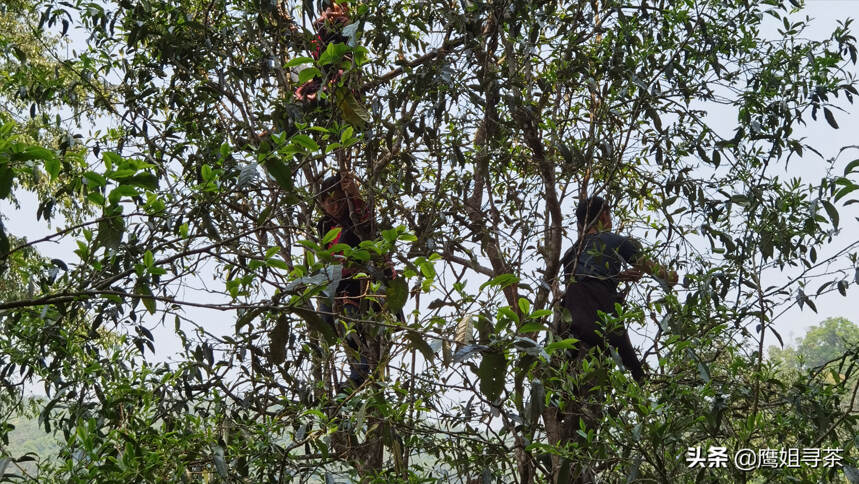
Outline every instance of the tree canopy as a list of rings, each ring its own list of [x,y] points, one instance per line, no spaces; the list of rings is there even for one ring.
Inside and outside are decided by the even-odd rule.
[[[0,399],[4,417],[22,406],[28,385],[45,386],[40,423],[63,437],[58,458],[6,455],[0,470],[36,458],[40,480],[82,482],[171,481],[276,482],[352,479],[368,482],[565,482],[570,476],[553,475],[552,456],[587,467],[606,481],[825,480],[841,470],[825,466],[767,467],[748,474],[734,467],[690,468],[683,458],[689,447],[840,448],[846,465],[855,466],[856,417],[837,403],[854,388],[810,373],[797,382],[785,380],[763,354],[765,346],[782,339],[775,326],[784,309],[797,304],[816,311],[814,297],[835,290],[846,296],[859,281],[856,240],[830,250],[858,189],[859,160],[845,162],[854,147],[828,159],[802,137],[801,127],[815,123],[833,128],[858,93],[848,69],[858,53],[848,19],[822,40],[809,40],[802,2],[685,0],[536,2],[520,1],[351,0],[340,2],[348,15],[335,40],[326,43],[313,24],[329,4],[272,0],[137,0],[73,1],[19,0],[3,6],[0,38],[0,201],[11,203],[28,190],[39,197],[31,216],[58,225],[41,239],[21,240],[15,220],[3,219],[0,234],[0,380],[12,397]],[[651,378],[641,386],[607,361],[572,368],[564,353],[576,343],[550,335],[564,288],[558,275],[561,253],[577,239],[574,207],[580,198],[596,194],[610,199],[621,231],[638,236],[651,255],[683,273],[683,286],[672,292],[653,280],[632,291],[619,323],[643,331]],[[362,265],[381,309],[354,320],[373,329],[383,362],[366,385],[344,397],[334,385],[344,366],[339,337],[320,317],[320,302],[333,296],[343,258]],[[315,196],[325,175],[353,172],[373,219],[370,237],[355,248],[317,236]],[[606,411],[598,429],[582,429],[582,441],[549,446],[540,411],[565,400],[573,383],[585,377],[605,390],[592,395]],[[787,163],[816,163],[822,176],[813,180],[786,176]],[[732,113],[733,125],[721,130],[707,118],[714,109]],[[51,256],[56,241],[76,248],[72,261]],[[182,349],[168,359],[155,354],[168,338]],[[402,270],[396,278],[380,276],[385,256]],[[776,40],[760,35],[765,21],[779,23]],[[7,442],[11,419],[0,427],[0,443]],[[301,87],[317,82],[312,100]]]
[[[842,358],[856,348],[859,343],[859,327],[845,317],[834,317],[826,319],[816,326],[812,326],[802,338],[797,338],[794,347],[781,348],[777,347],[770,347],[770,357],[783,365],[796,370],[807,370],[821,367],[829,363]]]

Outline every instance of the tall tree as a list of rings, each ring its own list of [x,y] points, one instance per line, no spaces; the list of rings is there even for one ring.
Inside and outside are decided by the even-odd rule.
[[[319,32],[325,2],[120,0],[76,2],[33,1],[38,18],[22,17],[27,34],[41,38],[78,32],[68,54],[45,42],[57,70],[85,94],[87,109],[63,110],[70,97],[32,99],[36,109],[69,117],[58,124],[76,141],[40,150],[0,131],[0,199],[30,173],[46,172],[61,185],[56,193],[79,202],[79,221],[45,240],[74,239],[78,261],[61,261],[69,270],[28,297],[0,302],[4,331],[3,375],[17,371],[45,384],[49,398],[41,420],[66,438],[60,461],[41,463],[46,479],[91,481],[192,480],[201,472],[229,481],[278,481],[352,474],[366,481],[493,478],[523,482],[568,480],[550,465],[554,454],[608,480],[747,479],[735,467],[689,468],[682,458],[690,446],[843,448],[851,460],[856,417],[829,403],[846,389],[834,383],[790,389],[804,404],[793,406],[762,355],[780,307],[799,301],[813,310],[814,294],[851,289],[857,241],[824,262],[816,254],[834,238],[841,207],[856,189],[857,161],[835,175],[836,159],[818,161],[796,129],[807,122],[838,126],[836,98],[858,94],[844,67],[856,59],[855,41],[845,20],[823,41],[807,40],[794,2],[617,1],[532,2],[348,1],[348,23],[328,22],[334,40]],[[567,367],[563,355],[573,341],[555,341],[547,332],[562,290],[557,277],[561,250],[576,237],[571,207],[586,193],[609,196],[623,225],[648,239],[648,251],[683,268],[684,290],[666,294],[654,283],[632,294],[623,324],[651,327],[652,382],[640,388],[610,366]],[[341,257],[364,266],[384,312],[354,318],[391,346],[370,383],[344,398],[335,395],[339,336],[318,315],[319,299],[332,297]],[[376,224],[360,247],[328,246],[315,235],[315,194],[325,173],[354,171]],[[548,446],[540,411],[563,400],[575,379],[599,377],[606,417],[598,429],[583,429],[583,441]],[[818,181],[786,181],[775,170],[797,156],[820,164],[826,175]],[[184,350],[169,363],[152,358],[157,323],[173,326]],[[764,480],[825,479],[836,470],[810,466],[761,469]],[[734,127],[714,130],[706,114],[717,107],[737,113]],[[401,279],[383,281],[378,262],[387,253],[404,269]],[[780,288],[762,283],[774,269],[796,270],[797,276]],[[224,335],[198,309],[219,311],[235,328]],[[781,23],[779,40],[762,39],[760,26],[770,17]],[[385,445],[387,463],[367,459],[368,440]],[[5,261],[25,249],[10,243],[0,254]],[[389,316],[404,307],[410,311],[405,325]],[[304,94],[307,81],[319,83],[313,100]],[[123,337],[104,344],[105,333]],[[24,68],[7,63],[6,74]]]
[[[769,357],[790,368],[798,370],[817,368],[825,364],[842,358],[859,344],[859,327],[845,317],[832,317],[826,319],[819,324],[810,328],[802,338],[797,338],[793,347],[780,348],[775,346],[769,348]]]

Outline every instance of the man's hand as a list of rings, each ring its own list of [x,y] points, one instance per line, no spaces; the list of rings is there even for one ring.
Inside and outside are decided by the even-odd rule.
[[[634,269],[653,276],[663,281],[668,287],[672,287],[678,283],[678,275],[676,271],[669,270],[660,264],[643,256],[635,265]]]
[[[350,22],[349,13],[347,4],[340,4],[336,3],[324,10],[322,13],[314,22],[317,28],[321,28],[325,23],[341,28]]]
[[[665,278],[666,283],[670,286],[674,286],[678,283],[679,279],[678,275],[676,271],[668,271]]]
[[[643,276],[645,272],[635,269],[629,269],[621,272],[616,275],[616,280],[623,282],[636,282],[640,280]]]
[[[341,188],[344,193],[351,198],[359,198],[360,194],[353,174],[349,172],[342,172],[341,175],[341,183],[340,181]]]

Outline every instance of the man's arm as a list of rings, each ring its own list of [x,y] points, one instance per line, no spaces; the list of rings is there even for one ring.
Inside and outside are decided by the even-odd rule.
[[[639,242],[632,238],[621,236],[615,236],[621,238],[618,247],[618,253],[629,263],[633,266],[633,269],[623,271],[617,275],[617,279],[621,281],[635,282],[639,280],[643,275],[648,274],[666,282],[670,286],[675,285],[678,280],[678,276],[676,272],[669,269],[645,255]]]
[[[676,285],[678,281],[678,276],[677,272],[666,268],[666,267],[642,254],[633,266],[635,270],[645,274],[651,275],[666,282],[670,286]]]

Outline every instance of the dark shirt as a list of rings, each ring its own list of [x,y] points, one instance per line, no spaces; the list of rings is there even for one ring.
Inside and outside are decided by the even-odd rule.
[[[571,274],[576,278],[586,277],[606,281],[616,290],[619,281],[615,278],[622,270],[624,263],[634,264],[637,260],[641,253],[641,245],[634,239],[609,232],[601,232],[599,233],[585,235],[581,242],[574,245],[564,256],[562,260],[567,284],[571,281]],[[577,257],[575,257],[580,245],[582,248]]]
[[[563,306],[569,311],[571,318],[571,326],[562,325],[554,330],[562,337],[575,337],[590,346],[603,347],[606,341],[618,351],[624,365],[638,382],[643,380],[644,374],[642,367],[632,346],[626,329],[621,329],[605,334],[598,313],[615,314],[615,304],[623,302],[623,298],[617,291],[618,282],[617,277],[625,263],[634,264],[641,255],[641,245],[634,239],[609,232],[601,232],[594,234],[589,234],[567,251],[562,260],[567,287]]]

